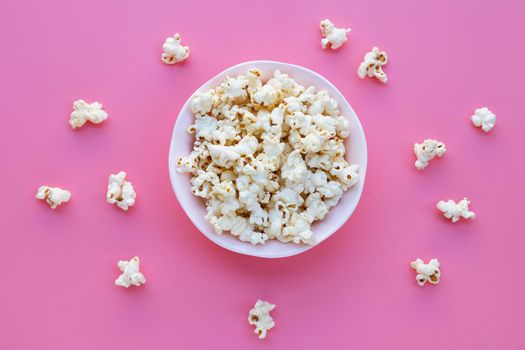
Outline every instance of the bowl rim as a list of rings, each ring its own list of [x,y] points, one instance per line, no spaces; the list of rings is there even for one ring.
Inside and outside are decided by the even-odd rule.
[[[365,183],[368,158],[368,150],[365,133],[359,118],[351,105],[346,98],[336,86],[320,74],[308,68],[298,65],[284,62],[269,60],[256,60],[242,62],[224,69],[199,86],[188,98],[180,109],[174,125],[170,142],[168,158],[168,166],[170,178],[170,182],[175,195],[184,212],[193,224],[203,235],[216,244],[230,251],[241,254],[263,258],[283,258],[297,255],[318,246],[342,227],[349,219],[359,204],[361,198]],[[175,185],[175,176],[177,175],[175,163],[178,156],[175,151],[175,133],[182,114],[189,106],[192,97],[206,86],[221,76],[226,76],[229,72],[244,66],[250,66],[257,67],[257,65],[277,65],[285,72],[286,67],[290,67],[294,69],[301,70],[323,81],[342,97],[343,101],[347,104],[351,112],[355,118],[354,126],[363,136],[363,151],[364,161],[359,163],[359,181],[363,184],[352,193],[356,198],[355,206],[346,212],[344,220],[340,220],[340,225],[335,225],[323,239],[319,239],[314,245],[296,245],[292,243],[277,242],[283,244],[292,244],[298,249],[282,253],[276,253],[260,250],[260,254],[256,254],[250,251],[240,249],[228,245],[216,238],[221,236],[214,232],[210,235],[204,227],[189,214],[191,211],[185,202],[180,199],[181,197]],[[242,242],[248,244],[248,242]]]

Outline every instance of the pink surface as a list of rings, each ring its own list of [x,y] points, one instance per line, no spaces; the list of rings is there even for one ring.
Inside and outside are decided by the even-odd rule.
[[[309,6],[305,2],[261,1],[200,2],[150,1],[34,1],[4,0],[0,14],[2,53],[0,69],[2,180],[0,260],[2,264],[0,311],[0,349],[202,349],[206,348],[341,349],[519,349],[525,348],[525,307],[523,197],[525,192],[523,99],[523,1],[440,1],[323,1]],[[325,243],[301,255],[287,259],[265,260],[235,254],[219,248],[198,232],[183,213],[171,189],[166,162],[170,136],[178,111],[189,95],[207,79],[230,65],[253,59],[270,59],[303,65],[324,75],[346,95],[363,123],[369,144],[369,167],[363,199],[349,222]],[[138,192],[137,205],[126,213],[104,202],[108,174],[125,169]],[[102,102],[111,116],[105,124],[74,131],[66,124],[73,100],[80,98]],[[385,86],[370,80],[358,80],[355,71],[364,53],[374,45],[386,50],[391,58],[386,70],[391,81]],[[276,325],[264,342],[257,339],[247,321],[247,312],[258,297],[278,304],[274,314]],[[431,136],[446,142],[449,152],[420,174],[413,166],[412,143]],[[470,196],[477,220],[453,225],[440,217],[433,205],[440,199]],[[321,51],[317,24],[324,16],[353,29],[348,43],[338,52]],[[144,287],[126,290],[112,285],[118,274],[116,260],[139,254],[148,283]],[[408,263],[417,256],[427,259],[438,256],[442,264],[442,281],[438,286],[419,288]],[[189,60],[178,66],[164,66],[160,60],[162,40],[177,30],[193,51]],[[54,212],[33,197],[40,184],[58,185],[73,191],[72,201]],[[470,125],[469,116],[476,107],[486,105],[499,116],[495,129],[488,135]]]

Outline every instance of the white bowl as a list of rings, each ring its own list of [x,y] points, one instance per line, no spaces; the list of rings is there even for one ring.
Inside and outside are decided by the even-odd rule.
[[[353,163],[359,164],[359,180],[357,184],[345,193],[337,205],[331,209],[324,219],[313,224],[312,230],[317,238],[317,245],[297,245],[293,243],[282,243],[276,240],[269,240],[266,244],[254,246],[248,242],[243,242],[226,232],[221,235],[216,234],[212,226],[205,218],[206,208],[203,199],[193,195],[190,189],[190,175],[177,173],[175,164],[178,156],[187,155],[192,151],[194,136],[187,132],[187,128],[195,121],[190,108],[190,97],[183,106],[176,121],[171,140],[169,155],[169,170],[172,187],[182,207],[195,226],[209,239],[222,247],[238,253],[267,258],[286,257],[301,253],[316,246],[330,236],[346,222],[354,211],[360,199],[364,184],[367,165],[367,147],[364,131],[357,116],[348,102],[336,87],[326,79],[317,73],[303,67],[291,64],[272,61],[250,61],[233,66],[220,73],[201,86],[196,92],[207,91],[219,85],[227,75],[232,76],[243,74],[251,68],[256,67],[260,69],[264,80],[269,79],[276,68],[287,74],[301,84],[306,86],[313,85],[319,90],[326,90],[339,104],[341,115],[345,116],[350,122],[350,137],[346,139],[346,145],[347,153],[345,158]]]

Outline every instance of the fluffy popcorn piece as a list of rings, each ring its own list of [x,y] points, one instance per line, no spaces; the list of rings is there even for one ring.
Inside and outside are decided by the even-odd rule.
[[[224,95],[227,100],[232,101],[237,101],[245,99],[247,97],[247,93],[246,89],[248,85],[248,80],[243,77],[245,76],[241,76],[236,78],[227,77],[225,81],[222,86],[224,90]]]
[[[461,217],[465,219],[474,219],[476,215],[473,211],[469,211],[469,207],[470,201],[466,197],[457,203],[452,200],[444,201],[439,201],[436,207],[442,212],[444,217],[451,220],[454,223],[458,221]]]
[[[358,172],[359,166],[355,164],[351,165],[345,162],[334,162],[330,170],[330,174],[337,177],[344,189],[349,188],[356,184],[358,180]]]
[[[71,113],[69,122],[71,127],[74,129],[81,127],[88,121],[95,124],[99,124],[108,118],[107,112],[103,110],[103,105],[98,102],[88,103],[81,99],[73,102],[73,107],[74,111]]]
[[[189,155],[177,158],[176,164],[178,172],[190,174],[191,192],[206,202],[206,218],[213,226],[217,235],[226,232],[242,241],[257,245],[273,240],[298,244],[316,244],[316,238],[311,229],[313,223],[324,218],[330,209],[338,203],[344,192],[359,181],[357,165],[348,163],[344,158],[346,152],[344,140],[349,136],[350,126],[348,120],[339,114],[339,104],[325,91],[317,91],[314,86],[304,87],[286,74],[276,70],[271,78],[266,81],[261,81],[261,72],[255,68],[242,75],[227,78],[218,86],[207,92],[195,93],[190,104],[196,121],[187,129],[195,138],[193,150]]]
[[[265,84],[259,89],[254,93],[253,97],[255,102],[264,106],[269,106],[274,104],[279,99],[282,97],[282,91],[279,90],[274,86],[270,84]]]
[[[181,45],[181,38],[180,34],[176,33],[173,37],[168,37],[165,41],[163,45],[163,53],[161,57],[162,61],[166,64],[174,64],[183,61],[189,57],[190,51],[189,47]]]
[[[291,241],[297,244],[304,243],[312,245],[316,243],[315,237],[310,229],[310,223],[308,219],[304,215],[296,213],[292,213],[290,218],[286,225],[282,231],[282,236],[277,238],[282,241],[287,242]]]
[[[213,162],[218,165],[225,168],[229,168],[233,166],[235,161],[241,157],[234,147],[218,145],[207,145]]]
[[[214,95],[210,92],[207,92],[203,93],[196,93],[192,99],[190,105],[191,109],[193,113],[206,114],[210,112],[212,108],[214,100]]]
[[[71,193],[69,191],[62,189],[58,187],[40,186],[37,192],[36,197],[38,199],[45,200],[49,204],[52,209],[54,209],[61,204],[69,201],[71,197]]]
[[[431,259],[427,265],[421,259],[417,258],[414,262],[413,260],[410,265],[412,269],[413,269],[417,272],[416,279],[417,283],[421,286],[424,286],[427,282],[431,284],[438,284],[440,279],[440,268],[439,270],[440,264],[438,259]]]
[[[343,43],[347,41],[347,35],[351,30],[350,28],[346,29],[347,28],[336,28],[332,22],[328,19],[325,19],[320,22],[320,27],[321,33],[324,37],[321,41],[322,48],[325,49],[330,46],[334,50],[340,48],[343,44]]]
[[[118,268],[123,272],[115,281],[115,286],[121,286],[127,288],[132,285],[136,286],[140,286],[146,283],[146,279],[139,269],[140,261],[139,257],[136,256],[129,261],[121,260],[117,263]]]
[[[430,160],[434,159],[436,157],[442,157],[446,150],[445,143],[441,142],[431,139],[425,139],[422,144],[414,143],[414,152],[417,158],[415,163],[415,167],[419,170],[425,169],[428,165]]]
[[[386,74],[383,70],[383,66],[388,63],[388,57],[385,51],[381,52],[377,47],[373,47],[372,51],[366,53],[363,60],[359,66],[357,71],[359,78],[363,79],[368,76],[369,77],[374,77],[383,83],[387,83],[388,79]]]
[[[494,127],[496,120],[496,115],[490,111],[487,107],[486,107],[476,109],[474,115],[471,116],[472,123],[477,127],[481,127],[483,131],[488,132]]]
[[[283,166],[281,170],[281,176],[284,178],[289,180],[293,182],[303,182],[305,178],[306,174],[306,164],[299,151],[300,150],[296,150],[289,154],[286,162]]]
[[[125,180],[126,176],[126,172],[120,171],[117,175],[113,174],[109,176],[109,180],[107,192],[107,202],[111,204],[116,204],[120,208],[125,211],[127,211],[129,207],[133,206],[135,203],[136,193],[131,182]]]
[[[267,336],[267,331],[271,329],[275,326],[275,322],[269,313],[275,308],[275,305],[265,301],[258,299],[255,305],[249,312],[248,321],[250,325],[254,325],[255,327],[254,333],[258,335],[259,339],[263,339]]]

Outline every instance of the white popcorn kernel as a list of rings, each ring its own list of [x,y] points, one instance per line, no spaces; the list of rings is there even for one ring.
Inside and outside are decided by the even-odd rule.
[[[125,211],[127,211],[129,207],[133,206],[135,203],[136,193],[133,187],[131,182],[125,180],[126,176],[126,172],[122,171],[115,175],[113,174],[109,176],[109,180],[107,192],[107,202],[111,204],[116,204],[120,208]]]
[[[184,157],[180,156],[182,157],[178,157],[176,165],[177,167],[177,172],[182,173],[188,173],[192,172],[196,169],[196,165],[194,161],[191,157]]]
[[[486,107],[476,109],[474,115],[471,116],[472,123],[477,127],[481,127],[483,131],[488,132],[494,127],[496,120],[496,115],[490,111],[487,107]]]
[[[211,157],[213,162],[219,166],[226,168],[231,168],[236,160],[240,158],[239,154],[234,147],[230,146],[214,145],[208,145],[208,149],[210,152]]]
[[[440,264],[438,259],[431,259],[427,265],[421,259],[417,258],[414,262],[413,260],[410,265],[412,269],[413,269],[417,272],[416,279],[417,283],[421,286],[424,286],[427,282],[431,284],[438,284],[440,279],[440,268],[439,270]]]
[[[206,92],[204,93],[196,93],[192,99],[191,101],[191,105],[190,106],[193,113],[206,114],[210,112],[212,108],[214,100],[213,94],[210,92]]]
[[[190,51],[189,47],[181,45],[181,38],[180,34],[176,33],[173,37],[168,37],[165,41],[163,45],[163,50],[164,52],[161,57],[162,61],[166,64],[174,64],[183,61],[189,57]]]
[[[257,90],[261,88],[262,84],[260,78],[262,74],[260,70],[256,68],[251,68],[247,73],[246,78],[248,82],[247,89],[248,94],[253,97],[253,95]]]
[[[292,213],[290,218],[286,225],[282,231],[282,237],[277,238],[285,242],[291,241],[297,244],[303,243],[312,245],[316,243],[315,237],[311,229],[310,224],[308,220],[304,215],[296,213]]]
[[[349,136],[350,132],[350,122],[346,118],[342,116],[335,117],[336,121],[336,131],[338,136],[342,138],[346,138]]]
[[[305,158],[308,167],[313,168],[317,168],[325,170],[329,170],[330,169],[332,165],[331,163],[330,156],[326,154],[319,155],[315,154],[307,154]]]
[[[363,60],[359,66],[357,73],[360,78],[363,79],[367,76],[376,78],[383,83],[385,83],[388,81],[388,77],[384,72],[382,67],[388,63],[388,57],[385,51],[382,52],[381,53],[377,47],[373,47],[372,51],[366,53]]]
[[[227,77],[225,82],[223,83],[224,95],[228,101],[236,101],[245,99],[248,95],[246,89],[248,85],[248,80],[243,77],[245,76],[241,76],[236,78]]]
[[[334,50],[340,48],[347,40],[347,35],[351,30],[350,28],[346,29],[347,28],[336,28],[333,24],[329,19],[325,19],[320,22],[320,27],[321,33],[324,38],[320,40],[323,49],[330,47]]]
[[[230,215],[234,215],[236,210],[240,208],[240,205],[237,199],[237,193],[234,185],[232,181],[227,180],[221,182],[213,187],[212,194],[214,197],[221,201],[220,211],[222,215],[228,216]]]
[[[358,165],[350,165],[345,162],[334,162],[330,170],[330,174],[337,177],[339,181],[345,190],[351,187],[357,183],[358,179],[358,169],[359,169]]]
[[[195,133],[196,139],[202,139],[206,140],[211,141],[214,133],[217,129],[218,125],[217,119],[213,117],[205,115],[199,115],[197,114],[195,118],[195,124],[191,125],[188,129],[188,133]]]
[[[249,312],[248,321],[250,325],[254,325],[255,327],[254,333],[256,333],[260,339],[264,339],[267,335],[267,331],[271,329],[275,326],[275,322],[269,313],[275,308],[275,305],[265,301],[258,299],[255,305]]]
[[[441,158],[446,151],[445,144],[441,142],[431,139],[426,139],[422,144],[414,143],[414,152],[417,158],[415,163],[415,167],[419,170],[425,169],[428,165],[430,160],[434,159],[436,156]]]
[[[303,182],[305,178],[306,174],[306,164],[303,159],[299,151],[297,150],[288,155],[286,163],[283,166],[281,170],[281,176],[284,178],[289,180],[293,182]]]
[[[454,223],[458,221],[461,217],[465,219],[474,219],[476,216],[474,212],[470,211],[469,210],[470,199],[465,198],[456,203],[452,200],[444,201],[439,201],[436,207],[442,212],[444,217],[451,220]]]
[[[305,88],[301,85],[297,84],[297,82],[286,74],[280,72],[279,70],[275,70],[274,73],[273,78],[268,81],[268,84],[273,85],[277,90],[282,91],[284,97],[295,96],[299,95]]]
[[[249,222],[244,218],[238,216],[234,216],[231,227],[229,229],[233,235],[238,236],[241,241],[249,242],[254,245],[260,244],[264,244],[268,240],[268,236],[262,233],[253,231],[251,227]]]
[[[239,141],[235,147],[235,151],[240,155],[253,155],[256,151],[258,147],[259,143],[256,137],[252,136],[253,135],[249,135],[244,137]]]
[[[261,104],[265,106],[269,106],[274,104],[282,96],[282,92],[274,87],[273,85],[269,84],[265,84],[259,89],[255,92],[253,96],[255,102]]]
[[[99,124],[108,118],[107,112],[103,110],[103,105],[98,102],[88,103],[81,99],[73,102],[73,107],[74,111],[71,113],[69,122],[71,127],[74,129],[78,128],[82,126],[88,121],[95,124]]]
[[[54,209],[61,204],[69,201],[71,197],[71,193],[69,191],[62,189],[58,187],[40,186],[37,192],[36,197],[38,199],[45,200],[49,204],[52,209]]]
[[[304,104],[311,104],[314,102],[316,95],[316,88],[313,86],[309,86],[298,96],[299,100]]]
[[[136,286],[140,286],[146,283],[146,280],[144,276],[140,271],[139,267],[140,261],[139,257],[136,256],[129,261],[120,260],[117,265],[122,272],[122,273],[115,281],[115,286],[121,286],[127,288],[132,285]]]

